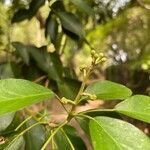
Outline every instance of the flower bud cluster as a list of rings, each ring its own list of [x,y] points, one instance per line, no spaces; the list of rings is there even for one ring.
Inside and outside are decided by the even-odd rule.
[[[97,64],[102,63],[106,61],[107,60],[103,53],[98,53],[94,50],[91,50],[92,64],[95,65],[99,65]]]

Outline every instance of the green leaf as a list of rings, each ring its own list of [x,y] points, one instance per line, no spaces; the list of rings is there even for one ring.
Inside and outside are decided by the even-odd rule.
[[[38,125],[28,131],[27,132],[25,135],[25,144],[26,142],[25,146],[25,149],[28,150],[40,150],[45,141],[46,136],[46,132],[44,126],[42,125]],[[36,123],[38,122],[33,119],[32,119],[30,120],[26,123],[26,128],[27,128]]]
[[[0,111],[0,115],[10,112],[12,112],[16,111],[25,107],[42,101],[46,99],[50,99],[50,98],[54,97],[54,93],[50,90],[37,84],[31,82],[26,80],[16,79],[3,79],[5,80],[0,80],[0,104],[1,108]]]
[[[17,139],[14,141],[13,141],[15,137],[15,135],[12,139],[12,137],[7,140],[9,141],[4,144],[0,145],[0,150],[22,150],[24,146],[25,143],[24,140],[23,136],[21,136]]]
[[[96,95],[98,99],[107,100],[112,100],[117,99],[122,100],[127,98],[131,96],[132,95],[132,91],[126,87],[120,84],[105,80],[106,81],[99,81],[92,84],[88,86],[86,90],[85,89],[85,93],[93,94],[97,94]]]
[[[11,64],[9,63],[5,63],[7,64],[1,64],[0,67],[0,79],[13,78],[14,76],[14,75]]]
[[[57,39],[58,29],[58,23],[55,16],[50,13],[46,21],[46,26],[45,35],[47,38],[50,37],[52,43],[55,44]]]
[[[28,18],[29,17],[28,10],[26,9],[21,9],[17,11],[14,15],[12,19],[12,23],[19,22],[24,20]]]
[[[15,113],[14,117],[13,118],[13,119],[9,125],[1,134],[2,135],[6,136],[11,134],[15,132],[14,131],[22,121],[22,120],[19,118],[23,116],[20,116],[20,113]],[[10,115],[14,113],[9,113]]]
[[[67,30],[75,34],[80,37],[83,37],[84,36],[83,27],[82,29],[82,24],[81,24],[79,19],[73,14],[68,12],[62,11],[58,11],[57,14],[59,17],[63,27]]]
[[[35,0],[32,0],[30,4],[28,12],[29,12],[29,19],[31,19],[35,14],[36,16],[36,14],[40,7],[44,5],[45,4],[45,0],[37,0],[39,1]]]
[[[45,46],[38,48],[34,46],[30,45],[25,45],[21,43],[17,42],[14,43],[18,45],[19,45],[21,51],[22,49],[28,52],[35,61],[36,62],[38,67],[43,71],[47,73],[50,78],[54,80],[61,81],[62,74],[63,70],[61,61],[59,56],[56,52],[50,53],[47,52],[47,47]]]
[[[50,9],[51,7],[52,11],[56,12],[61,11],[65,11],[64,1],[60,0],[56,0],[51,6]]]
[[[45,4],[45,0],[37,0],[39,1],[35,0],[32,0],[29,6],[29,9],[21,9],[16,12],[13,17],[12,20],[13,23],[22,21],[26,19],[30,19],[36,14],[40,7],[44,5]]]
[[[128,123],[120,120],[118,119],[114,119],[107,117],[97,117],[95,118],[90,120],[90,126],[89,124],[92,142],[95,150],[101,150],[99,149],[106,150],[132,150],[149,150],[150,146],[150,139],[141,131],[139,129]]]
[[[0,116],[0,133],[4,131],[5,131],[6,128],[10,125],[13,120],[15,113],[10,113]]]
[[[73,100],[76,96],[78,92],[81,85],[81,83],[77,80],[66,78],[62,78],[64,79],[60,82],[56,82],[58,83],[58,88],[62,97],[67,97],[65,98],[72,99]]]
[[[18,53],[22,58],[24,62],[28,65],[29,65],[29,58],[30,60],[29,54],[27,50],[27,47],[23,46],[21,43],[17,42],[13,42],[12,44],[16,49],[16,50]]]
[[[106,116],[120,119],[121,118],[119,114],[117,112],[116,113],[114,109],[101,109],[103,108],[99,109],[100,108],[96,109],[91,109],[84,111],[83,111],[78,114],[84,114],[92,117],[101,116]]]
[[[73,4],[77,6],[78,9],[79,7],[79,11],[81,9],[82,10],[89,15],[93,15],[94,17],[94,11],[93,10],[87,2],[82,0],[70,0]]]
[[[89,126],[89,119],[87,118],[77,116],[76,119],[77,123],[78,122],[80,126],[83,130],[89,139],[90,139],[90,135]]]
[[[57,131],[57,134],[55,136],[55,141],[57,145],[57,149],[60,150],[67,150],[71,149],[71,147],[65,135],[64,136],[64,131],[65,133],[72,144],[74,146],[75,150],[81,150],[79,149],[86,150],[86,147],[82,139],[78,136],[76,131],[75,128],[74,128],[71,126],[67,125],[63,127],[63,133],[61,129],[58,133]]]
[[[118,112],[131,117],[143,121],[150,123],[150,97],[148,96],[140,95],[136,95],[134,96],[133,96],[120,103],[117,106],[116,104],[115,110]]]
[[[48,76],[53,79],[59,81],[61,81],[62,73],[62,64],[58,54],[56,52],[50,53],[48,53],[45,46],[44,46],[40,48],[34,47],[36,46],[28,46],[28,50],[30,53],[32,57],[37,63],[37,64],[41,70],[46,71],[44,72],[48,73]]]

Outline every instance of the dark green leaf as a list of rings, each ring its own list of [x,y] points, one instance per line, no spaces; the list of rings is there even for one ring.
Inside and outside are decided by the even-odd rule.
[[[68,12],[62,11],[58,11],[57,14],[59,17],[63,27],[67,30],[75,34],[80,37],[83,37],[84,35],[83,29],[79,19],[73,14]]]
[[[58,0],[56,1],[52,4],[50,8],[53,9],[51,10],[56,12],[59,11],[64,11],[65,9],[64,5],[62,0]]]
[[[83,111],[80,113],[78,114],[83,114],[94,117],[99,116],[106,116],[115,118],[119,118],[120,120],[120,115],[112,109],[101,109],[97,108],[99,109],[94,109]]]
[[[46,0],[37,0],[39,1],[35,0],[32,0],[29,6],[29,9],[21,9],[16,12],[13,17],[12,20],[13,24],[15,22],[19,22],[24,20],[27,19],[31,19],[37,12],[39,8],[43,5],[44,5],[45,1]]]
[[[44,126],[40,125],[38,125],[36,126],[30,130],[25,134],[25,143],[26,141],[25,148],[27,150],[40,150],[45,141],[46,135],[45,129]],[[36,123],[38,123],[34,120],[33,119],[29,120],[26,124],[26,128],[27,128]]]
[[[98,99],[107,100],[112,100],[117,99],[122,100],[127,98],[131,96],[132,95],[132,91],[126,87],[120,84],[105,80],[106,81],[99,81],[92,84],[88,86],[86,90],[85,89],[85,93],[93,94],[97,94],[96,95]]]
[[[58,29],[58,24],[55,16],[50,13],[46,21],[46,29],[45,34],[47,38],[50,37],[52,43],[55,44],[57,39]]]
[[[35,0],[32,0],[30,4],[28,12],[29,12],[29,19],[30,19],[36,14],[40,7],[44,5],[45,4],[45,0],[37,0],[39,1]]]
[[[10,63],[5,63],[7,64],[1,64],[0,67],[0,79],[10,78],[14,77],[14,74]]]
[[[15,113],[10,113],[0,116],[0,133],[4,131],[11,123],[13,120]]]
[[[1,108],[0,111],[0,115],[10,112],[13,112],[35,103],[40,102],[46,99],[50,99],[50,98],[54,97],[54,93],[50,90],[37,84],[31,82],[26,80],[16,79],[7,79],[3,80],[0,80],[0,104]]]
[[[83,141],[77,134],[76,130],[72,127],[68,125],[65,125],[63,129],[67,136],[69,138],[75,149],[76,150],[81,150],[79,149],[86,150],[86,147]],[[61,131],[60,131],[55,135],[55,139],[57,146],[58,150],[67,150],[71,149],[67,139],[64,135],[65,134]]]
[[[10,63],[5,63],[0,65],[0,79],[4,79],[9,78],[19,77],[20,75],[20,70],[21,66],[19,66],[16,64],[12,62],[8,62]]]
[[[63,27],[62,28],[64,34],[65,34],[74,40],[77,41],[79,40],[79,36],[72,32],[68,30]]]
[[[140,95],[137,95],[133,96],[118,104],[115,108],[116,111],[123,114],[139,120],[144,121],[150,123],[150,97],[148,96]]]
[[[90,132],[93,145],[95,150],[101,150],[99,149],[106,150],[127,150],[131,149],[136,150],[149,150],[150,146],[150,139],[141,131],[139,129],[128,123],[117,119],[113,119],[108,117],[97,117],[91,120],[90,121]]]
[[[27,47],[26,47],[20,43],[19,42],[15,42],[12,44],[16,49],[16,50],[22,58],[24,62],[28,65],[29,65],[29,57],[30,59],[29,54],[27,50]]]
[[[21,43],[17,42],[22,49],[28,51],[28,52],[35,61],[40,69],[48,74],[49,77],[54,80],[61,81],[62,74],[63,70],[61,61],[59,56],[56,52],[50,53],[47,52],[47,50],[46,46],[45,46],[38,48],[34,46],[29,45],[25,45]]]
[[[80,87],[81,83],[79,81],[67,78],[64,78],[63,81],[59,82],[58,83],[58,88],[60,92],[62,97],[67,97],[65,98],[72,99],[73,100],[76,96]]]
[[[55,80],[60,81],[62,76],[62,64],[58,54],[56,52],[50,53],[47,52],[46,47],[37,48],[37,47],[32,46],[28,46],[28,49],[31,55],[37,63],[37,64],[41,70],[45,71],[47,73],[49,77]]]
[[[28,11],[27,9],[21,9],[17,11],[14,15],[12,19],[13,24],[14,22],[18,22],[22,21],[26,19],[28,19],[29,16]]]
[[[1,64],[0,67],[0,77],[1,79],[12,78],[14,77],[14,74],[12,68],[11,63],[4,63],[6,64]]]
[[[15,113],[15,114],[12,121],[11,120],[11,124],[9,124],[9,126],[5,129],[6,130],[2,132],[1,135],[2,135],[6,136],[11,134],[15,132],[14,131],[18,126],[21,122],[22,120],[21,121],[20,116],[21,118],[20,113]],[[8,113],[11,114],[13,113]]]
[[[64,76],[65,78],[76,79],[77,79],[77,76],[74,69],[73,68],[65,67],[63,68]]]
[[[79,124],[80,126],[88,137],[89,139],[90,137],[89,124],[89,119],[88,118],[78,117],[77,115],[76,120]]]
[[[70,0],[73,4],[77,6],[78,9],[79,7],[79,11],[81,9],[82,10],[88,14],[89,15],[94,15],[94,13],[93,9],[89,6],[87,2],[82,0]]]

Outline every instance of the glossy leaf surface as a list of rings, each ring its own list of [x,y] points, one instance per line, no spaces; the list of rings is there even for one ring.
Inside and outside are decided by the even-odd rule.
[[[86,90],[85,89],[85,93],[96,94],[96,95],[98,99],[107,100],[111,100],[118,99],[120,100],[125,99],[131,96],[132,95],[132,91],[126,87],[120,84],[105,80],[106,81],[101,81],[95,82],[88,86]]]
[[[18,79],[3,79],[5,80],[0,80],[0,104],[1,108],[0,111],[0,115],[10,112],[13,112],[25,107],[44,100],[54,97],[54,93],[50,90],[42,86],[31,82],[26,80]]]
[[[46,136],[46,132],[45,129],[43,125],[38,125],[28,131],[25,135],[25,139],[26,143],[25,146],[26,150],[39,150],[41,148],[45,141]],[[31,126],[36,123],[38,122],[33,119],[32,119],[30,120],[26,123],[26,128],[30,127]]]
[[[144,121],[150,123],[150,97],[148,96],[140,95],[137,95],[133,96],[118,104],[115,108],[116,111],[123,114],[139,120]]]
[[[128,123],[120,120],[107,117],[95,117],[94,119],[90,120],[90,126],[89,124],[92,142],[95,150],[101,150],[99,149],[106,150],[111,150],[109,149],[116,150],[129,150],[133,149],[140,150],[149,150],[150,146],[150,139],[141,131],[139,129]]]

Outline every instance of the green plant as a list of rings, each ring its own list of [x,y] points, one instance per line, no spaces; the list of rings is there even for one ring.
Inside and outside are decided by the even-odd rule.
[[[149,94],[145,91],[149,85],[149,72],[148,68],[149,64],[149,27],[149,11],[143,7],[148,6],[143,0],[141,9],[138,1],[125,1],[123,5],[117,0],[108,0],[108,2],[101,0],[64,0],[11,0],[13,1],[2,0],[0,3],[0,99],[0,150],[19,150],[23,149],[28,150],[38,150],[47,148],[64,150],[77,149],[82,150],[91,145],[97,150],[116,150],[127,149],[148,150],[150,146],[150,140],[144,133],[134,126],[130,124],[132,120],[141,122],[150,123],[150,97],[142,95],[132,95],[131,90],[124,86],[107,80],[103,81],[98,81],[88,85],[89,80],[96,75],[96,71],[100,71],[103,66],[103,62],[107,60],[102,53],[96,53],[93,49],[104,52],[113,62],[111,68],[107,67],[111,80],[121,83],[118,79],[122,81],[132,89],[133,93],[142,93]],[[75,109],[89,100],[102,100],[106,103],[113,102],[117,105],[113,108],[103,107],[80,112]],[[54,122],[50,110],[52,99],[59,102],[62,106],[66,115],[63,121]],[[80,68],[80,73],[78,74],[75,57],[79,50],[85,54],[86,58],[86,62],[90,62],[89,52],[91,52],[92,59],[91,64]],[[140,68],[141,64],[145,64],[145,71],[140,76],[133,68]],[[126,63],[121,57],[122,52],[127,55]],[[131,82],[127,77],[127,70],[132,78]],[[73,126],[74,123],[78,123],[81,129],[77,130],[79,126]],[[30,108],[26,107],[36,103],[40,103]],[[30,81],[38,82],[46,87],[44,87]],[[80,136],[80,131],[84,131],[84,137]],[[85,144],[82,138],[86,138],[88,142]],[[110,56],[108,56],[109,50],[114,53]],[[139,83],[142,84],[142,88],[138,89]],[[80,59],[84,59],[81,54]],[[83,78],[82,82],[78,79]],[[119,55],[120,59],[116,59]],[[33,112],[32,108],[36,108]],[[105,75],[106,79],[109,76]],[[43,28],[45,33],[44,37]]]
[[[39,149],[44,150],[47,146],[53,149],[65,149],[63,150],[72,149],[87,149],[84,143],[82,140],[77,134],[74,128],[68,124],[73,120],[79,123],[79,124],[86,134],[92,144],[94,149],[97,150],[101,149],[104,150],[108,150],[112,149],[117,150],[129,149],[144,150],[149,150],[150,146],[150,140],[144,133],[134,126],[127,122],[122,120],[122,114],[145,122],[150,123],[150,106],[149,108],[150,101],[150,97],[142,95],[136,95],[132,96],[131,90],[124,86],[110,81],[98,81],[87,86],[86,87],[86,82],[94,68],[100,63],[107,61],[103,54],[97,54],[93,49],[91,52],[92,60],[90,67],[85,66],[80,69],[83,73],[83,81],[80,88],[78,93],[74,99],[68,99],[64,97],[61,98],[49,89],[37,84],[31,82],[26,80],[18,79],[8,79],[0,80],[0,115],[6,114],[4,117],[7,118],[5,125],[0,124],[1,131],[13,121],[15,125],[16,123],[17,117],[15,117],[14,112],[32,104],[48,99],[57,98],[67,113],[67,118],[62,121],[61,123],[53,125],[49,120],[50,115],[46,109],[46,107],[43,112],[38,112],[37,114],[31,115],[28,117],[14,129],[11,127],[7,127],[9,130],[5,130],[9,133],[1,132],[5,135],[9,134],[9,139],[4,139],[4,144],[0,145],[0,149],[5,149],[9,150],[14,149],[16,150],[24,147],[27,149]],[[81,102],[89,100],[94,100],[98,99],[107,100],[124,100],[119,103],[112,109],[95,109],[79,112],[79,113],[74,110]],[[64,105],[69,104],[71,105],[71,109],[67,109]],[[11,116],[7,117],[7,113],[11,113]]]

